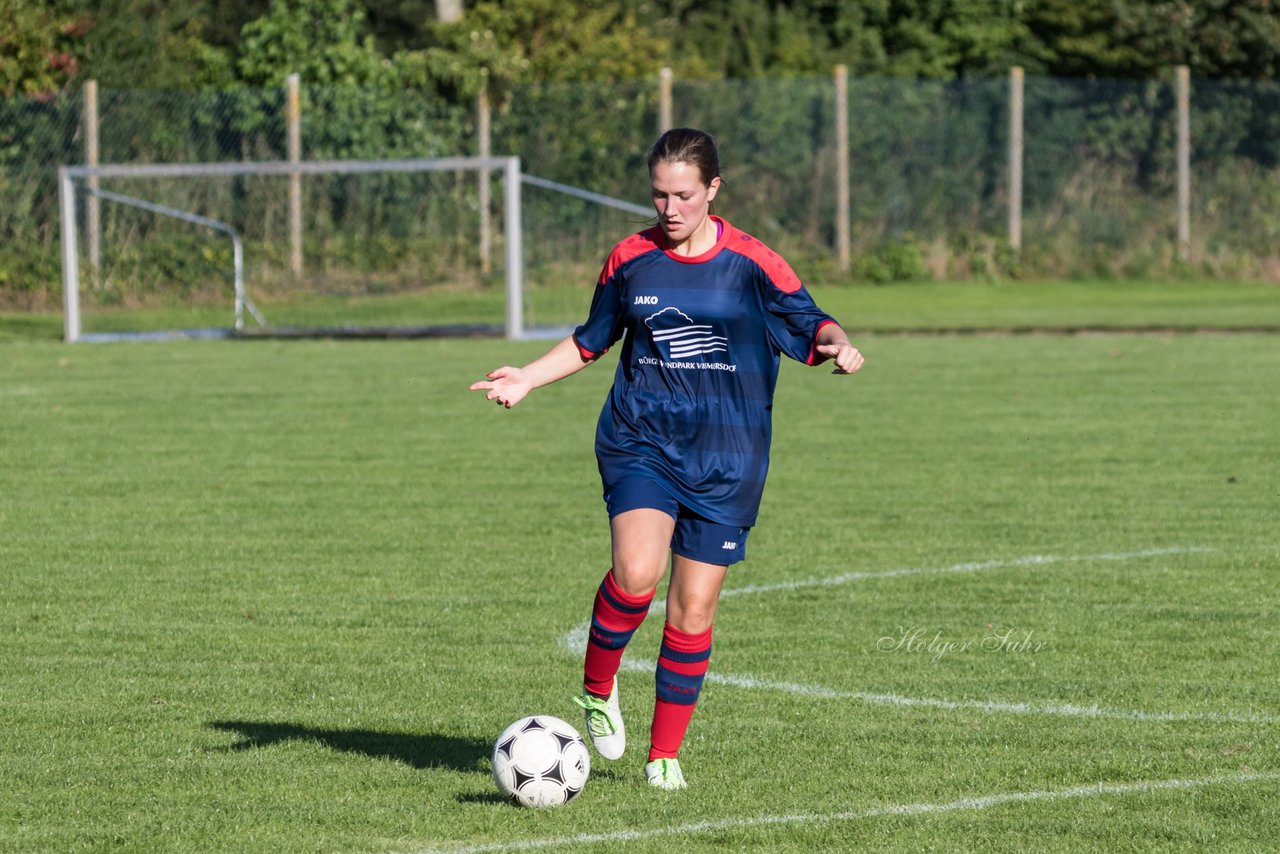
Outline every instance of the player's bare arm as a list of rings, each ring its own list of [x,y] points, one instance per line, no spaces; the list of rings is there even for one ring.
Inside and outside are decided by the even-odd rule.
[[[487,373],[488,380],[475,382],[468,389],[472,391],[487,391],[486,398],[508,409],[516,405],[534,389],[554,382],[576,373],[594,360],[584,359],[572,336],[567,336],[538,359],[522,368],[503,366]]]
[[[862,367],[864,359],[860,351],[851,344],[846,334],[838,325],[828,324],[818,332],[816,351],[834,361],[833,374],[852,374]]]

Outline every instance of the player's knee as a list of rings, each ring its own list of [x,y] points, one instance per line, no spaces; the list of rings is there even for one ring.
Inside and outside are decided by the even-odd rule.
[[[624,593],[633,596],[642,596],[653,592],[665,571],[663,565],[650,560],[645,560],[623,556],[615,556],[613,574],[615,582]]]
[[[698,597],[678,597],[669,603],[667,621],[679,631],[690,634],[701,634],[712,627],[715,614],[715,601],[707,602]]]

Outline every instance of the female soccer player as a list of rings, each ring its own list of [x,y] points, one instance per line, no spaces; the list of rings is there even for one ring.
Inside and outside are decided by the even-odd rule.
[[[864,361],[835,320],[819,310],[788,264],[768,247],[709,211],[722,183],[716,144],[706,132],[684,128],[664,132],[649,153],[648,164],[657,225],[623,240],[611,252],[600,275],[586,322],[538,359],[522,368],[502,366],[470,386],[501,406],[512,408],[533,390],[578,372],[624,338],[614,383],[598,420],[596,451],[610,521],[613,563],[595,595],[580,704],[595,748],[605,759],[620,759],[626,744],[616,676],[625,646],[644,619],[670,559],[666,617],[656,675],[656,696],[646,779],[658,788],[677,789],[686,785],[677,757],[709,664],[713,620],[728,565],[744,559],[747,536],[756,519],[768,464],[773,396],[781,354],[811,365],[833,359],[836,374],[853,374]]]

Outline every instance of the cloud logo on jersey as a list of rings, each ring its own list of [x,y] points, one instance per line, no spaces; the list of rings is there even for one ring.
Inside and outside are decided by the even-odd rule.
[[[669,360],[676,361],[727,351],[727,338],[715,334],[712,325],[694,323],[692,319],[674,307],[667,307],[645,319],[645,324],[650,328],[654,341]]]

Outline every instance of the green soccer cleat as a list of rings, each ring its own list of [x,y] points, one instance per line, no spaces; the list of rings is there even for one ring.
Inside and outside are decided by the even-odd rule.
[[[620,711],[617,681],[615,676],[609,699],[604,700],[584,692],[581,697],[575,697],[574,702],[584,709],[585,724],[593,744],[600,755],[607,760],[617,760],[623,755],[625,748],[625,728]]]
[[[678,759],[672,758],[659,758],[648,763],[645,767],[645,775],[648,783],[652,786],[666,790],[674,790],[687,788],[687,784],[684,778]]]

